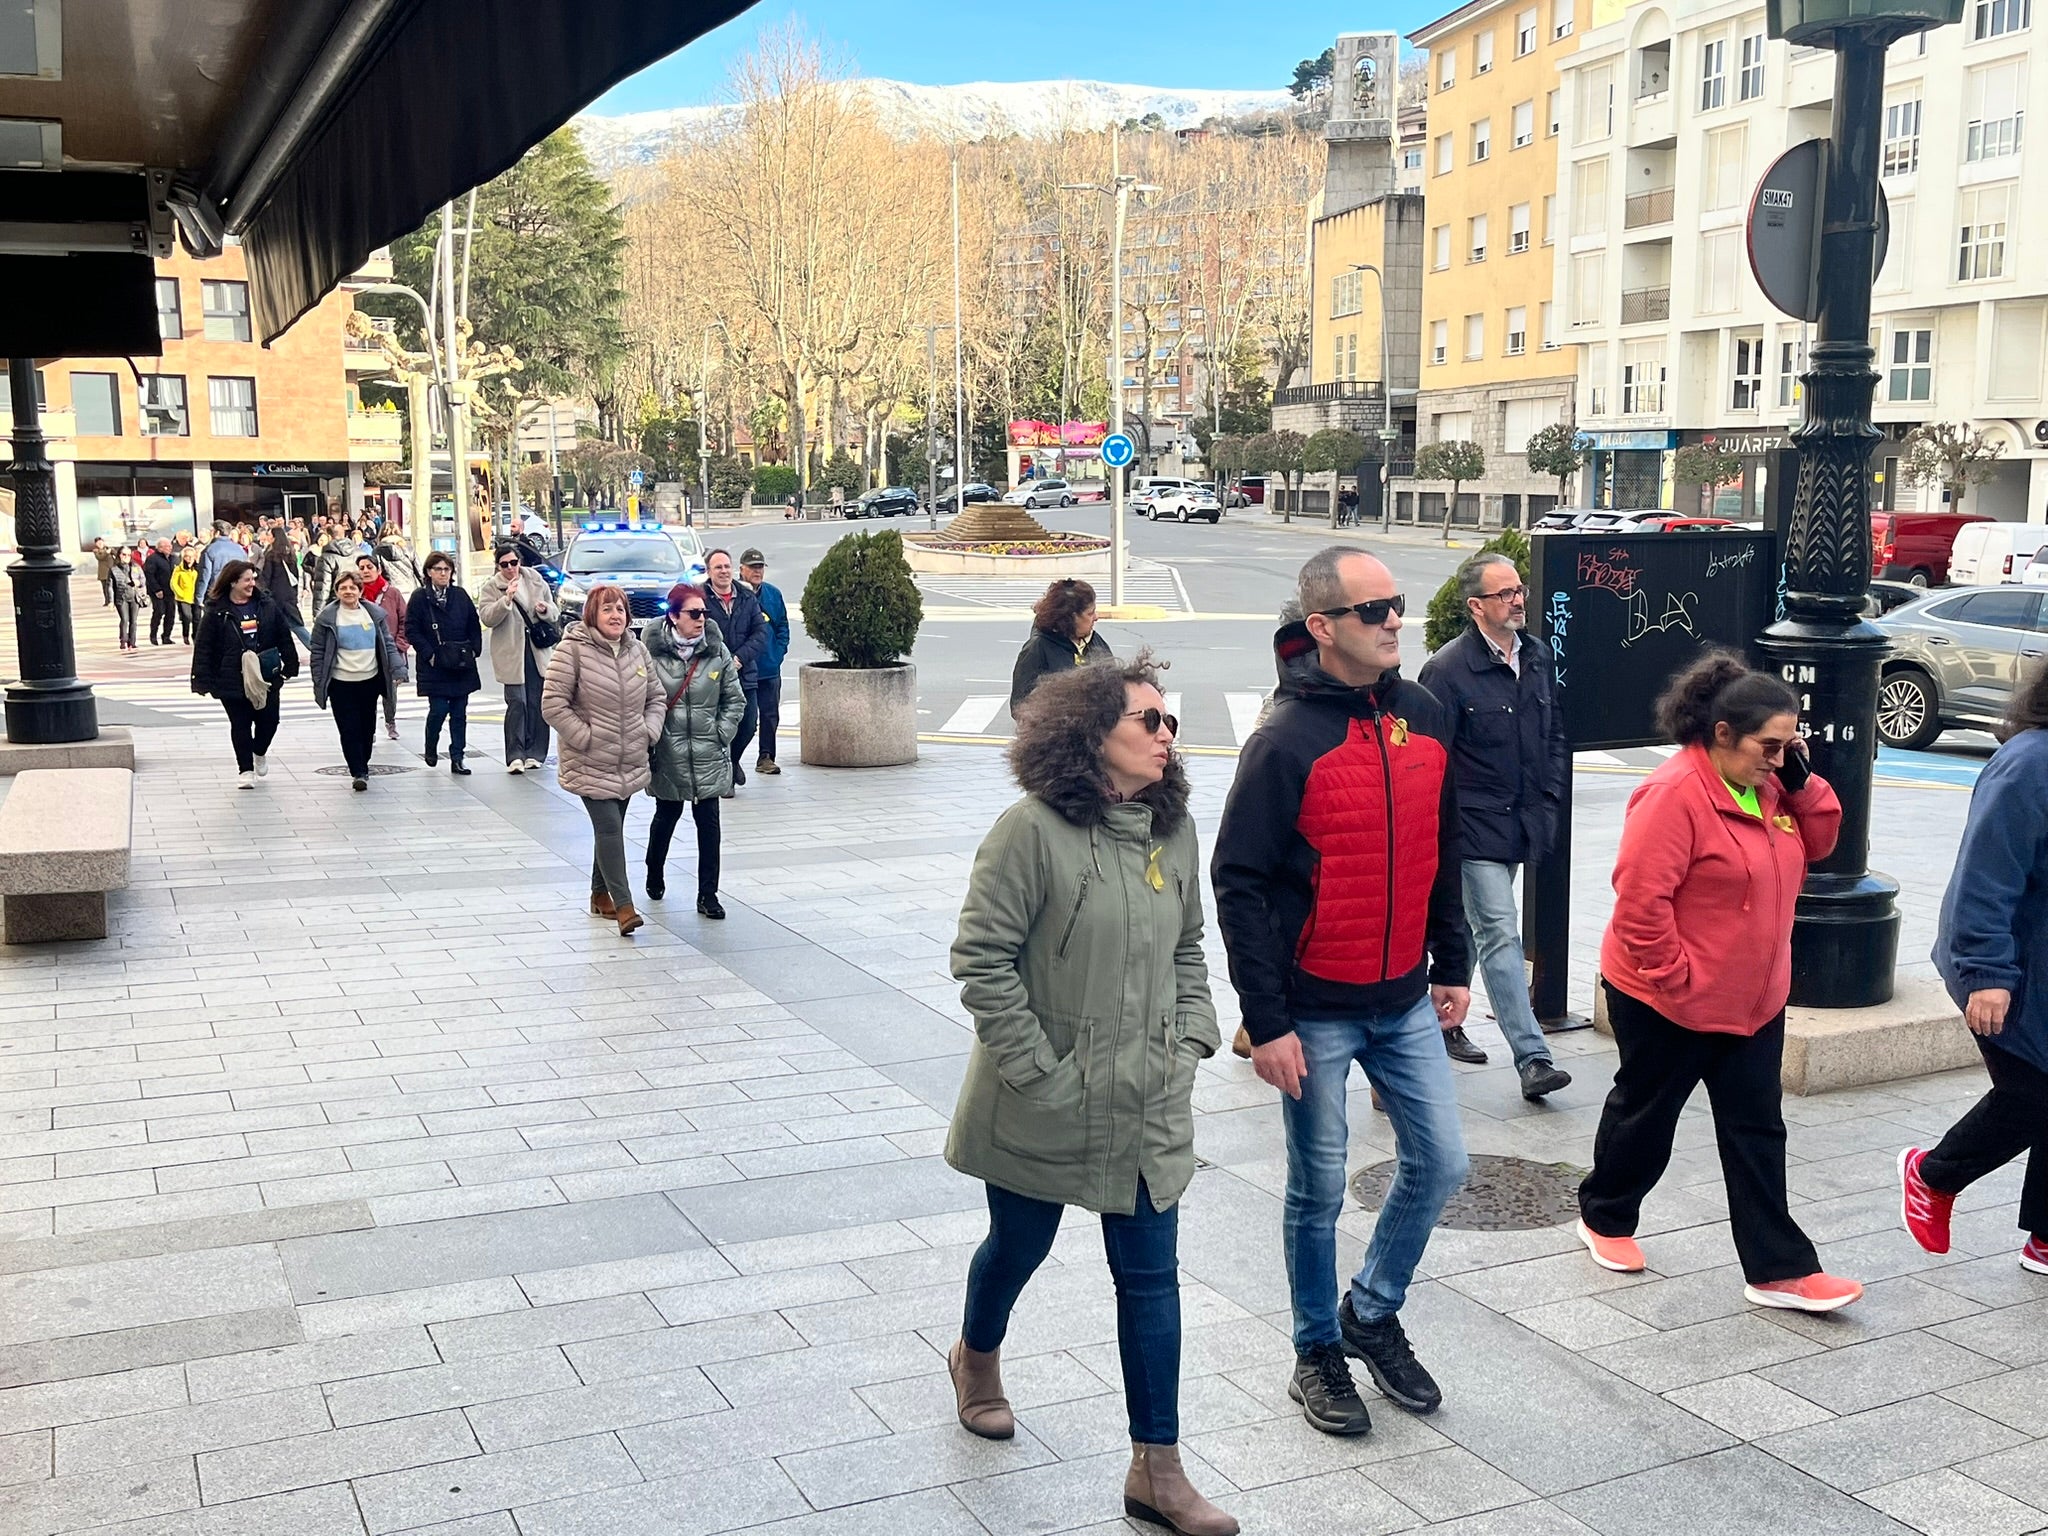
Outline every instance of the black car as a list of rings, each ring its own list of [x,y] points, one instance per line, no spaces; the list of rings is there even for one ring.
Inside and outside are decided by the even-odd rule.
[[[965,500],[968,504],[1001,502],[1003,494],[992,485],[977,482],[967,484],[964,489]],[[957,510],[958,503],[954,494],[949,491],[939,496],[936,504],[938,512],[949,513]]]
[[[843,509],[846,518],[864,518],[878,516],[891,517],[901,515],[913,515],[920,510],[919,496],[915,489],[897,486],[871,490]]]

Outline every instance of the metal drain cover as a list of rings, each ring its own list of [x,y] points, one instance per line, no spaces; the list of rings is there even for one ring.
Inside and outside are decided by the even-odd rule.
[[[373,777],[393,775],[416,771],[411,766],[399,765],[371,764],[367,770],[367,775]],[[344,764],[318,768],[314,771],[317,775],[340,777],[351,776],[348,769]]]
[[[1578,1215],[1577,1190],[1587,1171],[1569,1164],[1545,1164],[1508,1156],[1472,1154],[1470,1176],[1461,1190],[1452,1197],[1436,1224],[1450,1229],[1484,1231],[1537,1230],[1571,1221]],[[1350,1179],[1350,1192],[1363,1208],[1376,1211],[1382,1206],[1398,1164],[1391,1160],[1366,1166]]]

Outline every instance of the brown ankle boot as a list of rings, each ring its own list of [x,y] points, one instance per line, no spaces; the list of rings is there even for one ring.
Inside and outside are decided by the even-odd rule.
[[[595,916],[612,917],[616,915],[617,909],[612,897],[605,891],[594,891],[591,896],[590,913]]]
[[[1013,1411],[1002,1389],[998,1351],[981,1352],[968,1349],[960,1339],[949,1352],[949,1371],[956,1389],[957,1410],[960,1423],[972,1433],[986,1439],[1005,1440],[1013,1437],[1015,1429]]]
[[[628,936],[644,925],[645,920],[638,914],[630,903],[617,905],[615,915],[621,936]]]
[[[1238,1536],[1239,1521],[1204,1498],[1192,1487],[1183,1470],[1177,1445],[1147,1445],[1133,1442],[1132,1461],[1125,1483],[1124,1507],[1126,1516],[1166,1527],[1181,1536]]]

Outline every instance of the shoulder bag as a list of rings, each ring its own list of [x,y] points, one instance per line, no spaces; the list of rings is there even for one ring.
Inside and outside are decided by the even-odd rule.
[[[425,605],[429,626],[436,640],[430,663],[435,668],[448,671],[465,671],[476,662],[476,649],[468,641],[448,642],[443,639],[438,620],[437,606],[430,597]]]
[[[529,615],[519,603],[516,594],[510,594],[512,605],[524,621],[528,643],[536,650],[551,650],[562,641],[562,629],[553,619]]]

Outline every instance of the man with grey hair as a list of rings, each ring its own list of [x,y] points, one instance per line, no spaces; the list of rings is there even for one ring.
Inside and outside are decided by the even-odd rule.
[[[1362,1359],[1380,1391],[1410,1413],[1434,1412],[1442,1393],[1411,1350],[1397,1315],[1438,1215],[1467,1175],[1456,1088],[1439,1032],[1465,1020],[1472,951],[1460,895],[1457,808],[1448,747],[1453,723],[1440,703],[1398,672],[1405,600],[1387,566],[1357,547],[1335,545],[1315,555],[1297,577],[1301,614],[1276,631],[1277,703],[1244,745],[1211,864],[1218,921],[1258,1076],[1281,1091],[1288,1160],[1283,1226],[1297,1360],[1288,1391],[1311,1424],[1329,1434],[1364,1434],[1371,1426],[1345,1357]],[[1336,1282],[1336,1225],[1345,1194],[1348,1074],[1354,1061],[1364,1069],[1395,1129],[1398,1166],[1364,1260],[1340,1302]]]
[[[1446,707],[1452,720],[1451,752],[1461,820],[1463,901],[1493,1013],[1514,1056],[1523,1097],[1533,1103],[1570,1084],[1571,1076],[1556,1066],[1530,1003],[1515,887],[1517,869],[1545,857],[1553,845],[1570,762],[1549,648],[1526,632],[1527,590],[1516,564],[1502,553],[1480,553],[1463,562],[1457,577],[1471,625],[1425,664],[1418,680]]]

